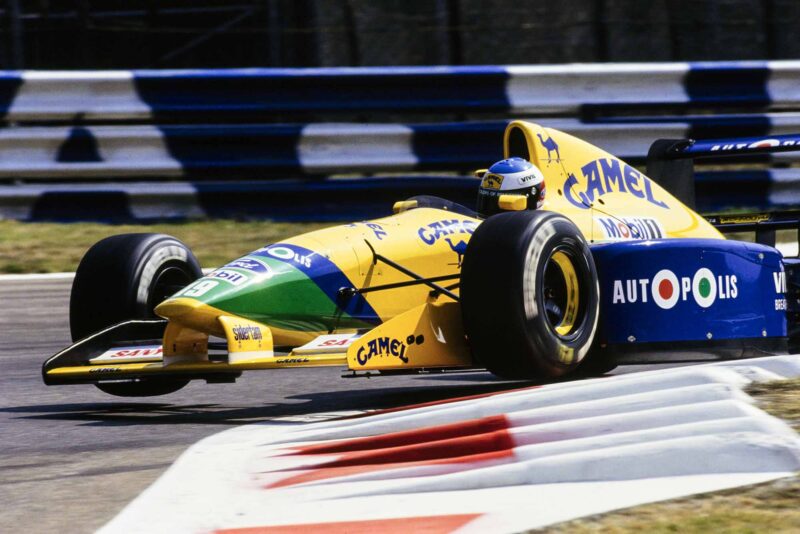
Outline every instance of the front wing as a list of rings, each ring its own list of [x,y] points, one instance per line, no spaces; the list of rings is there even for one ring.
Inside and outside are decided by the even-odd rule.
[[[203,342],[202,350],[195,351],[198,342],[190,337],[192,347],[187,347],[185,330],[164,320],[132,320],[115,325],[77,342],[47,360],[43,366],[43,379],[47,385],[125,381],[158,377],[172,377],[184,379],[201,379],[210,382],[233,382],[243,371],[305,367],[341,366],[353,371],[418,371],[424,369],[460,369],[474,367],[462,330],[458,302],[424,304],[402,314],[367,332],[324,335],[305,345],[283,352],[274,352],[268,327],[251,322],[248,332],[257,333],[242,340],[241,319],[228,322],[225,340]]]

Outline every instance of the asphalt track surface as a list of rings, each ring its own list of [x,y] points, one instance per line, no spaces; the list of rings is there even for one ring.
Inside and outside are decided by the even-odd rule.
[[[529,384],[500,380],[485,372],[475,372],[344,379],[339,368],[299,369],[245,373],[235,384],[208,385],[197,380],[182,390],[164,397],[130,401],[106,395],[90,385],[47,387],[41,381],[41,362],[69,344],[68,305],[71,280],[48,280],[0,280],[0,532],[91,532],[105,523],[151,483],[189,446],[202,438],[234,426],[325,412],[377,409],[516,388]],[[620,367],[615,373],[642,371],[653,366]]]

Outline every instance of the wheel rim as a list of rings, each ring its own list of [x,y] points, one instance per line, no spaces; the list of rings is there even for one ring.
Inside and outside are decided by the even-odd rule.
[[[556,249],[551,255],[546,264],[544,280],[544,301],[548,323],[550,327],[558,337],[565,338],[573,333],[578,323],[579,312],[581,303],[579,277],[576,269],[570,256],[563,250]]]

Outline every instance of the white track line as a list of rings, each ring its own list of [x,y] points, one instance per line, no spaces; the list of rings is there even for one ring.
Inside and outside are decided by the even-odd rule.
[[[0,282],[9,281],[17,281],[28,282],[46,280],[69,280],[74,278],[75,273],[67,272],[61,272],[59,273],[46,273],[24,274],[0,274]]]
[[[9,281],[19,281],[26,282],[50,280],[70,280],[74,278],[75,274],[74,272],[60,272],[58,273],[38,273],[16,274],[0,274],[0,282]],[[204,275],[211,273],[215,268],[203,268],[202,271]]]

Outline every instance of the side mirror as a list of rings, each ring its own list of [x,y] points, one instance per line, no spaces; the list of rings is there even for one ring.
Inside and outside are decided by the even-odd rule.
[[[393,213],[397,214],[406,211],[417,208],[419,203],[415,200],[407,200],[405,201],[398,201],[393,204]]]
[[[478,169],[473,173],[476,178],[482,179],[484,176],[488,171],[488,169]]]

